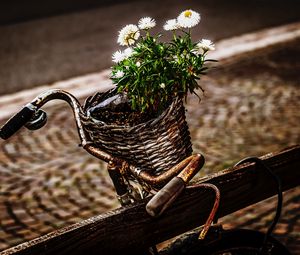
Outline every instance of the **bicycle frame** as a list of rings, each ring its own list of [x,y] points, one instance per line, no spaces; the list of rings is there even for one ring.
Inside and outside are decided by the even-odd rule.
[[[82,108],[78,100],[74,96],[67,92],[59,89],[54,89],[45,92],[39,95],[29,103],[18,113],[11,118],[7,122],[0,130],[0,138],[7,139],[24,125],[36,119],[36,114],[43,105],[52,100],[62,100],[67,102],[72,108],[80,140],[80,146],[92,155],[108,163],[107,169],[115,187],[116,192],[121,205],[125,205],[136,201],[143,198],[135,189],[128,185],[128,179],[133,177],[147,190],[153,189],[157,190],[164,185],[147,204],[146,211],[152,216],[160,216],[184,189],[188,183],[204,164],[204,157],[199,154],[192,155],[170,169],[165,171],[161,174],[156,176],[133,165],[128,164],[125,160],[117,158],[101,150],[92,143],[88,138],[81,121],[81,117],[84,113]],[[211,224],[212,216],[207,224]],[[216,208],[211,213],[215,214]],[[219,200],[218,194],[215,199]]]

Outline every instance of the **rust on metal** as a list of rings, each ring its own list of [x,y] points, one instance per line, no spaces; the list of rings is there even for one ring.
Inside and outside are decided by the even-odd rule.
[[[204,165],[205,161],[204,157],[200,154],[194,154],[196,155],[192,155],[192,157],[188,165],[179,173],[178,177],[179,177],[187,184],[195,175],[202,167]]]
[[[67,92],[63,90],[57,89],[52,89],[54,90],[49,90],[41,94],[34,99],[31,103],[33,106],[37,108],[41,108],[43,105],[52,100],[57,99],[63,100],[67,102],[72,108],[75,119],[78,132],[82,146],[84,146],[88,143],[87,138],[81,122],[80,115],[81,112],[82,114],[82,109],[80,104],[76,98],[74,96]]]
[[[113,158],[110,154],[104,152],[97,147],[93,146],[95,145],[89,144],[84,145],[83,147],[87,152],[96,157],[106,162],[108,162],[114,159]]]
[[[196,154],[191,156],[185,160],[174,167],[176,171],[180,171],[177,177],[175,177],[160,190],[147,204],[146,209],[149,214],[154,217],[161,215],[172,203],[180,194],[184,189],[187,184],[194,176],[200,169],[204,164],[204,158],[201,154]],[[170,172],[173,173],[175,172]]]
[[[58,89],[54,89],[45,92],[36,97],[30,104],[35,108],[39,109],[45,104],[51,100],[58,99],[66,101],[72,108],[76,123],[77,128],[81,143],[82,147],[88,152],[92,155],[104,161],[108,162],[113,159],[111,155],[102,151],[98,148],[90,144],[87,137],[81,121],[81,114],[83,114],[82,108],[78,100],[74,96],[67,92],[63,90]]]
[[[220,191],[217,186],[214,185],[209,183],[200,183],[198,184],[197,184],[187,187],[189,189],[200,189],[202,188],[207,189],[211,189],[215,194],[215,199],[214,204],[208,218],[205,223],[203,228],[199,235],[198,239],[202,240],[204,239],[211,225],[215,218],[217,211],[219,207],[220,201]]]
[[[119,164],[120,163],[118,160],[117,165],[113,160],[109,162],[107,168],[109,175],[114,185],[117,195],[118,199],[122,206],[123,205],[127,205],[132,203],[132,198],[131,198],[129,189],[124,180],[124,178],[120,171],[121,168]]]
[[[156,217],[161,215],[171,204],[185,188],[185,184],[182,179],[178,177],[174,177],[171,181],[166,184],[161,190],[159,190],[157,194],[148,202],[146,206],[146,210],[152,217]]]
[[[194,155],[188,157],[170,169],[164,172],[159,175],[153,175],[150,173],[146,171],[142,171],[138,172],[138,176],[135,168],[130,168],[134,175],[136,175],[136,177],[141,179],[150,185],[155,186],[160,186],[164,184],[170,180],[171,178],[175,176],[179,173],[190,163],[194,156]]]

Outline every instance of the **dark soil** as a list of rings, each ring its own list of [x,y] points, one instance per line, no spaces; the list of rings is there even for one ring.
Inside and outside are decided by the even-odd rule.
[[[112,89],[104,93],[98,93],[91,97],[87,98],[85,103],[84,108],[87,114],[98,121],[100,121],[108,125],[129,126],[133,126],[141,124],[156,118],[165,110],[170,106],[171,102],[167,103],[162,111],[151,110],[143,112],[136,110],[132,110],[130,99],[128,98],[126,93],[118,93],[116,89]]]

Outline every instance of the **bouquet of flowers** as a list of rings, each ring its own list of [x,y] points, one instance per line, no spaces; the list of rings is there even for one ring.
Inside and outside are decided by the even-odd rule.
[[[214,45],[210,40],[204,39],[197,42],[193,42],[191,36],[191,29],[200,22],[200,14],[192,10],[185,10],[175,19],[168,20],[163,27],[166,31],[173,33],[170,43],[161,41],[162,34],[151,35],[151,29],[156,26],[156,22],[153,18],[145,17],[139,20],[138,25],[130,24],[120,30],[118,38],[118,43],[122,46],[127,47],[123,50],[118,50],[113,54],[112,59],[115,64],[112,68],[111,79],[116,86],[119,93],[126,93],[132,109],[141,112],[154,113],[158,113],[165,109],[176,97],[186,98],[188,92],[196,94],[200,98],[197,94],[197,90],[205,91],[198,83],[202,75],[206,74],[208,61],[215,61],[210,59],[206,59],[207,52],[214,49]]]
[[[104,93],[98,93],[87,99],[84,108],[86,116],[83,120],[85,128],[91,139],[100,149],[141,169],[156,176],[166,171],[188,157],[192,155],[192,145],[183,103],[189,93],[203,92],[203,88],[198,84],[198,80],[205,74],[208,68],[207,62],[214,60],[207,59],[207,54],[210,50],[214,50],[214,44],[209,40],[203,39],[197,42],[193,42],[191,36],[191,29],[200,22],[200,14],[192,10],[185,10],[177,18],[166,21],[163,27],[170,35],[170,41],[164,42],[161,34],[152,35],[150,30],[156,26],[156,22],[153,18],[147,17],[141,18],[137,25],[130,24],[119,30],[118,43],[124,48],[115,52],[112,58],[115,64],[112,68],[111,78],[116,87]],[[156,183],[151,176],[144,182],[150,181],[150,185],[160,185],[164,181]]]

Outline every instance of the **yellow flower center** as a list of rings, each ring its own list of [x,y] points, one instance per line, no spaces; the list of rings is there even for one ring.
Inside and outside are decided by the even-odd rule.
[[[188,10],[184,12],[184,16],[187,18],[190,18],[192,16],[192,12],[189,10]]]
[[[134,39],[134,33],[131,33],[127,35],[124,39],[128,45],[129,45],[133,44],[135,40]]]

